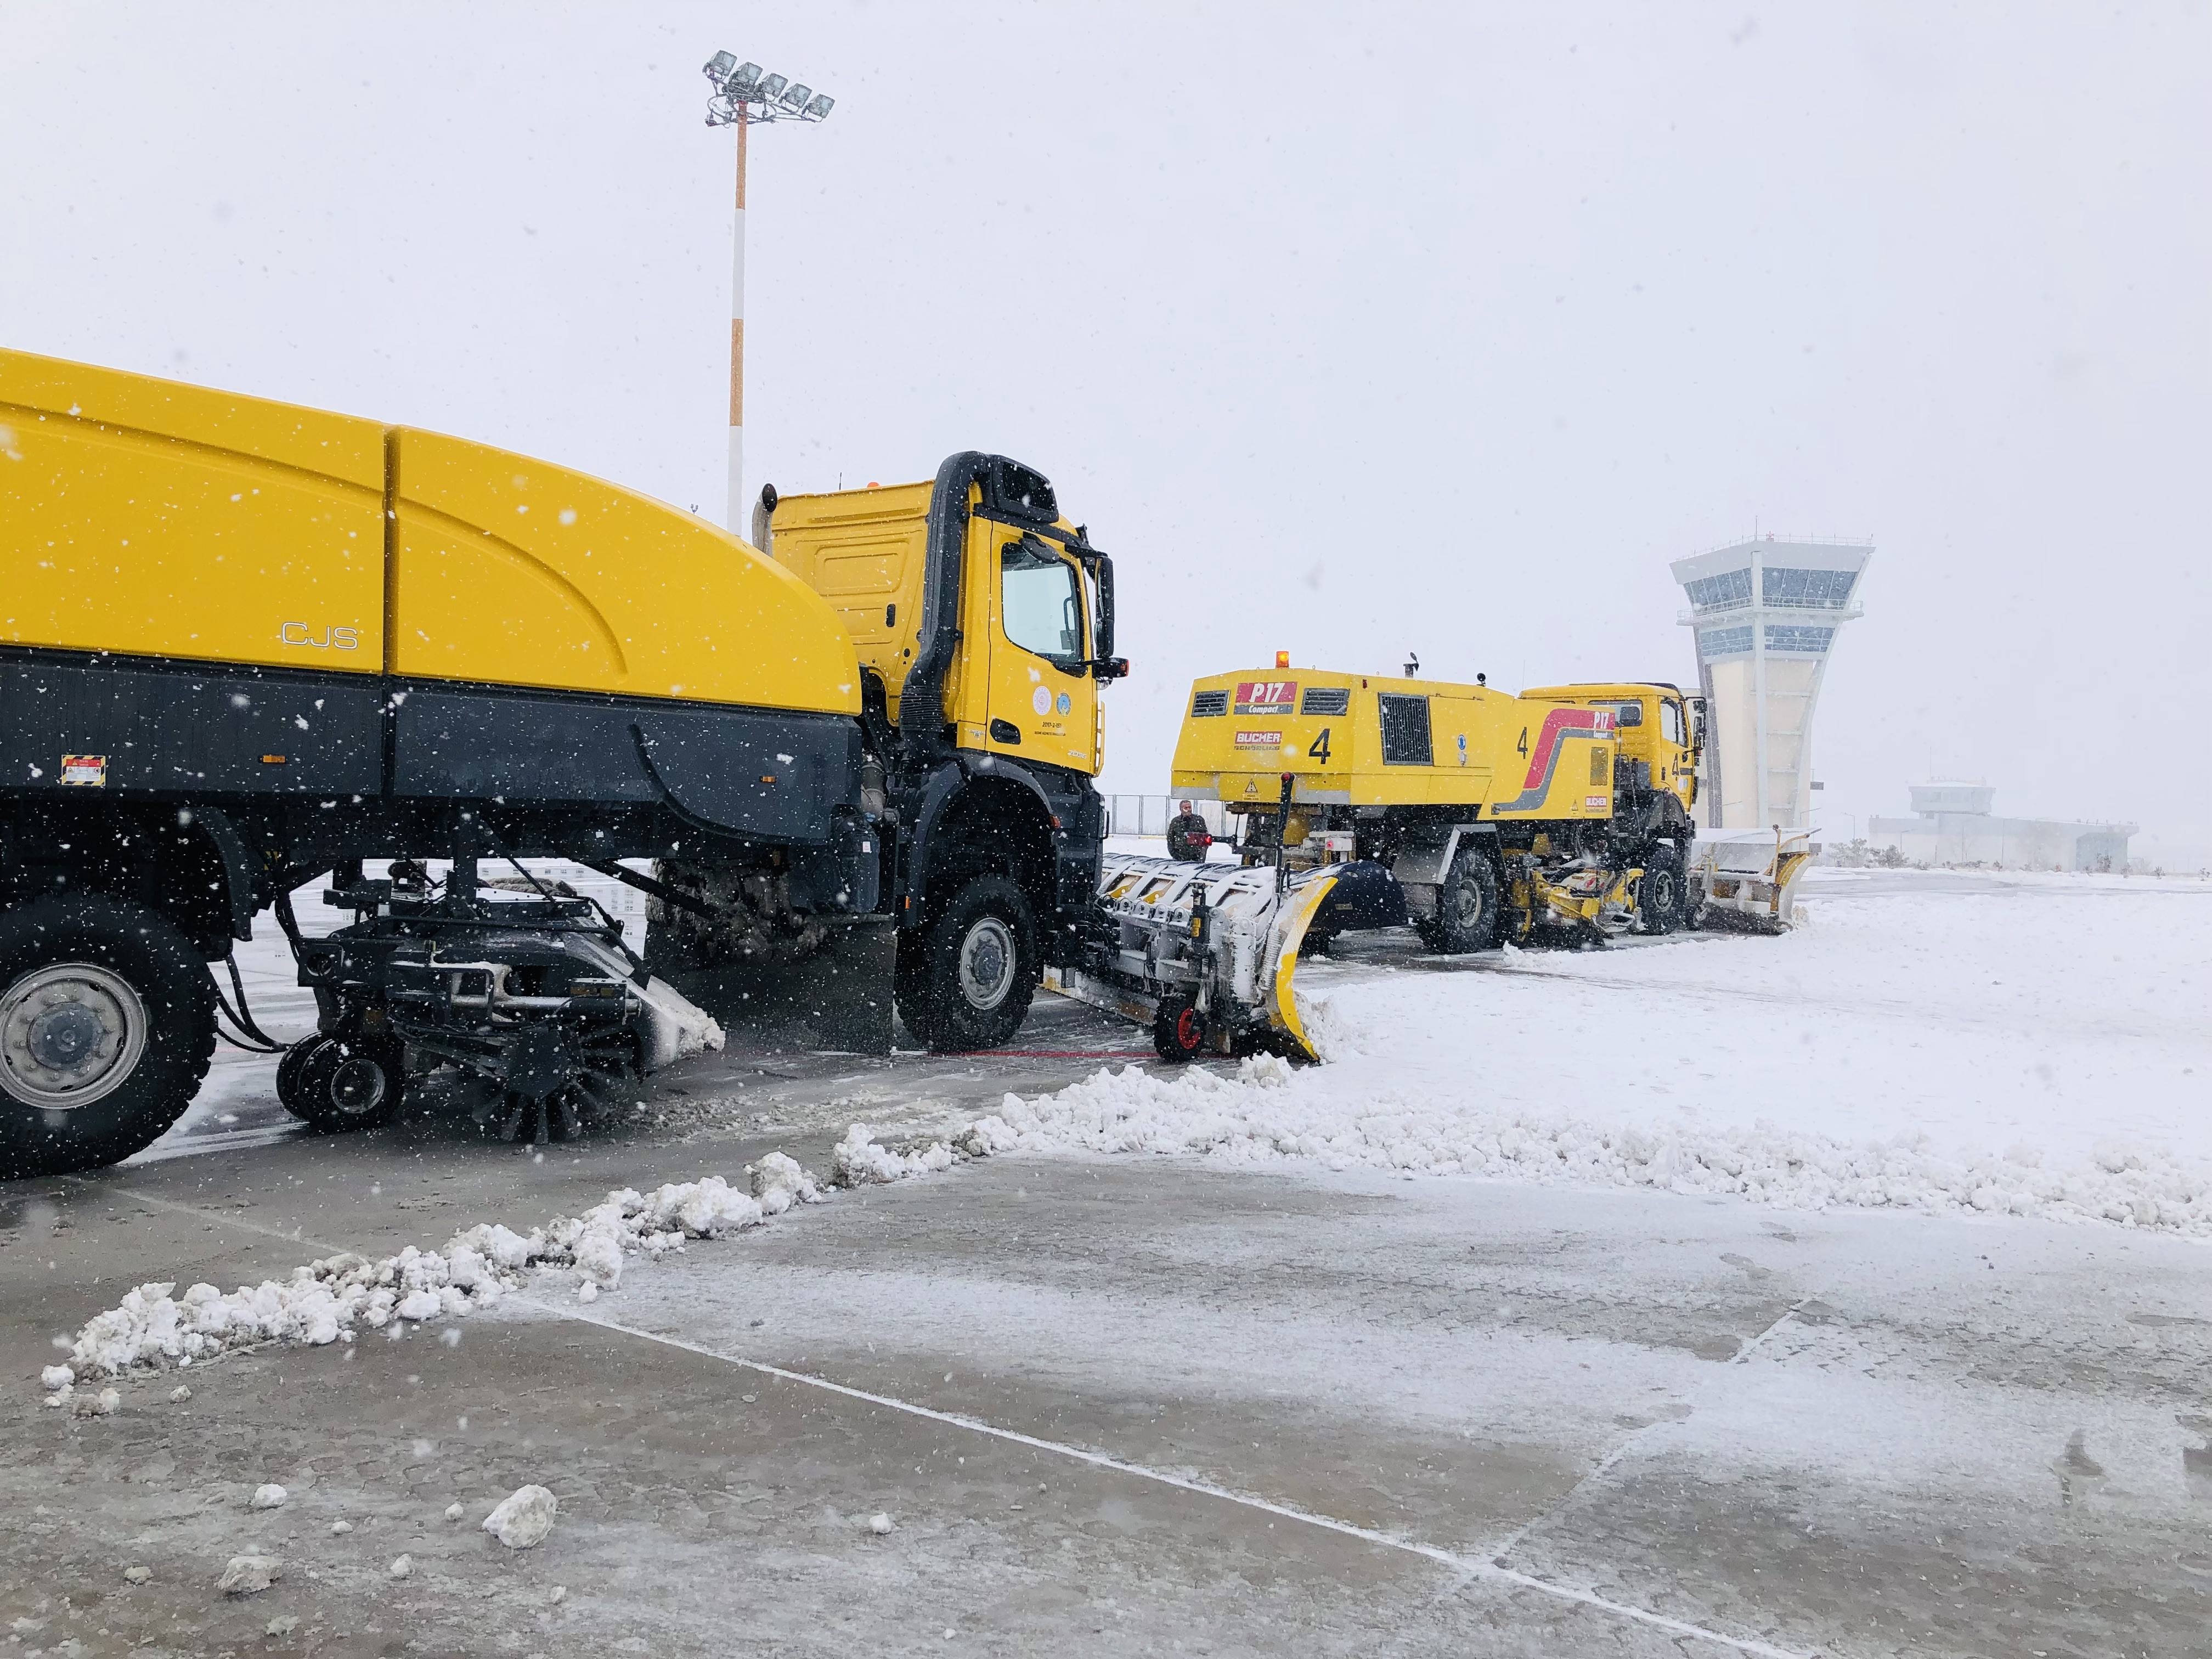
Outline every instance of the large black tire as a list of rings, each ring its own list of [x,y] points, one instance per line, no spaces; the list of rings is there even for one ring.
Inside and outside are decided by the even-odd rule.
[[[289,1045],[279,1059],[275,1076],[275,1087],[279,1101],[290,1110],[296,1091],[301,1066],[320,1039],[316,1036],[312,1036]]]
[[[1418,923],[1418,930],[1429,950],[1443,954],[1460,954],[1494,948],[1501,937],[1502,908],[1497,870],[1486,851],[1470,840],[1461,843],[1437,890],[1436,915]]]
[[[156,1139],[184,1114],[207,1073],[216,1041],[216,998],[205,961],[173,924],[154,911],[103,897],[72,896],[44,899],[0,912],[0,1179],[46,1176],[100,1167],[128,1157]]]
[[[975,877],[961,888],[940,915],[914,939],[902,938],[894,987],[897,1011],[910,1030],[934,1050],[963,1052],[1000,1046],[1011,1037],[1025,1019],[1040,974],[1034,913],[1020,889],[1006,877]]]
[[[296,1046],[278,1067],[278,1098],[289,1112],[321,1133],[341,1133],[388,1123],[400,1106],[404,1080],[404,1049],[395,1042],[319,1035]]]
[[[1639,930],[1647,934],[1664,934],[1685,925],[1687,917],[1686,872],[1680,852],[1670,843],[1655,843],[1644,858],[1643,873],[1637,884],[1637,908]]]

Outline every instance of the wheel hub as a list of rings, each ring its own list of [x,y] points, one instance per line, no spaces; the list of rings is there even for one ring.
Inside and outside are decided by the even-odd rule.
[[[959,977],[963,1000],[980,1011],[995,1008],[1012,990],[1017,955],[1012,933],[1006,922],[994,915],[980,919],[969,930],[963,943],[959,960]]]
[[[1479,918],[1481,907],[1479,888],[1472,878],[1462,878],[1451,889],[1455,915],[1463,922],[1470,923]]]
[[[0,996],[0,1088],[20,1101],[48,1110],[66,1110],[99,1100],[128,1080],[143,1053],[148,1018],[138,994],[122,977],[95,963],[70,963],[45,966],[21,976]]]
[[[33,1060],[40,1066],[57,1071],[70,1072],[80,1066],[96,1048],[103,1030],[100,1018],[81,1002],[70,1001],[49,1007],[30,1021],[25,1045]]]
[[[343,1061],[332,1073],[328,1090],[332,1106],[349,1115],[359,1115],[374,1111],[383,1103],[387,1086],[384,1068],[365,1056],[355,1055]]]

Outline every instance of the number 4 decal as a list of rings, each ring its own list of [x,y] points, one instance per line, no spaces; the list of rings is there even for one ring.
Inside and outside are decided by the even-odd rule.
[[[1306,751],[1309,757],[1327,763],[1330,757],[1330,728],[1323,728],[1319,736]]]
[[[1522,757],[1525,758],[1528,753],[1528,728],[1524,726],[1520,733],[1517,746],[1517,751]]]

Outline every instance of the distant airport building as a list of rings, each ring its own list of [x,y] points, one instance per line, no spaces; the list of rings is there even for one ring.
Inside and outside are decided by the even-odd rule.
[[[1870,819],[1868,838],[1870,846],[1893,848],[1909,861],[1927,864],[1981,864],[2077,871],[2125,871],[2129,841],[2139,828],[2132,823],[2089,823],[1999,817],[1991,813],[1995,789],[1987,784],[1941,781],[1909,787],[1913,817]]]
[[[1692,602],[1680,619],[1695,630],[1700,683],[1709,714],[1702,794],[1708,828],[1729,829],[1806,826],[1811,822],[1811,724],[1825,668],[1839,625],[1863,615],[1854,594],[1874,548],[1864,543],[1783,539],[1767,536],[1676,562],[1671,570]]]

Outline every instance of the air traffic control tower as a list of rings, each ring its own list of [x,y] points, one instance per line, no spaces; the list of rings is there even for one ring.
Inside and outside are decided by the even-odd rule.
[[[1708,727],[1703,787],[1709,829],[1745,829],[1809,825],[1812,720],[1826,662],[1839,625],[1863,614],[1854,593],[1874,548],[1861,543],[1775,539],[1771,535],[1675,562],[1670,568],[1692,603],[1680,620],[1694,630]]]

